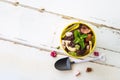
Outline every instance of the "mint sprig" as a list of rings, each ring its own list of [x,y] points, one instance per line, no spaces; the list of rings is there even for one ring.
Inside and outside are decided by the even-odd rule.
[[[75,36],[74,43],[75,43],[80,45],[82,50],[83,49],[85,48],[84,39],[85,38],[87,37],[87,34],[79,34],[81,33],[77,30],[75,30],[74,33],[74,38]]]

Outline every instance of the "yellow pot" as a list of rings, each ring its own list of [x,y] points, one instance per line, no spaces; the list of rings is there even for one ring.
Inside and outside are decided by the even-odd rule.
[[[82,22],[76,22],[72,23],[65,27],[62,32],[60,38],[60,46],[68,56],[75,58],[78,58],[83,59],[92,53],[95,48],[96,44],[96,36],[94,30],[91,28],[92,27],[87,24],[88,23]],[[85,24],[88,28],[89,26],[89,28],[92,32],[94,37],[94,43],[91,44],[93,44],[91,49],[90,49],[88,53],[83,56],[75,56],[68,53],[63,47],[62,42],[62,38],[65,34],[66,28],[67,30],[69,26],[73,24]],[[74,25],[73,28],[74,30]]]

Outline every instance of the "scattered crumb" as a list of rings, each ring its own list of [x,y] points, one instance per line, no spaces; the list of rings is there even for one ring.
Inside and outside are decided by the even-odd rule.
[[[80,75],[81,74],[79,70],[75,75],[76,77]]]
[[[57,52],[56,51],[52,51],[50,55],[53,57],[56,57],[57,56]]]
[[[57,49],[60,49],[60,46],[58,46]]]
[[[92,72],[93,71],[92,68],[88,67],[87,66],[86,72]]]
[[[99,52],[96,52],[95,50],[94,55],[95,56],[99,56]]]

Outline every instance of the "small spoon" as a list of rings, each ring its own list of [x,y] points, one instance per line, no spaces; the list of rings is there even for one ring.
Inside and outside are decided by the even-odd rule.
[[[89,59],[88,59],[77,61],[70,61],[69,57],[67,57],[60,59],[57,61],[56,61],[55,65],[54,65],[56,69],[63,71],[64,70],[71,70],[71,65],[76,63],[80,63],[92,61],[100,60],[104,61],[105,59],[105,57],[104,56],[100,56],[95,58]]]

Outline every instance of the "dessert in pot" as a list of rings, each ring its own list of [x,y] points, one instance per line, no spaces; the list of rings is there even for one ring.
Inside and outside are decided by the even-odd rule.
[[[91,28],[87,25],[86,24],[81,22],[76,22],[78,23],[73,23],[66,27],[63,31],[61,35],[61,45],[65,52],[69,55],[76,58],[82,58],[91,53],[93,50],[95,46],[96,42],[95,34]]]

